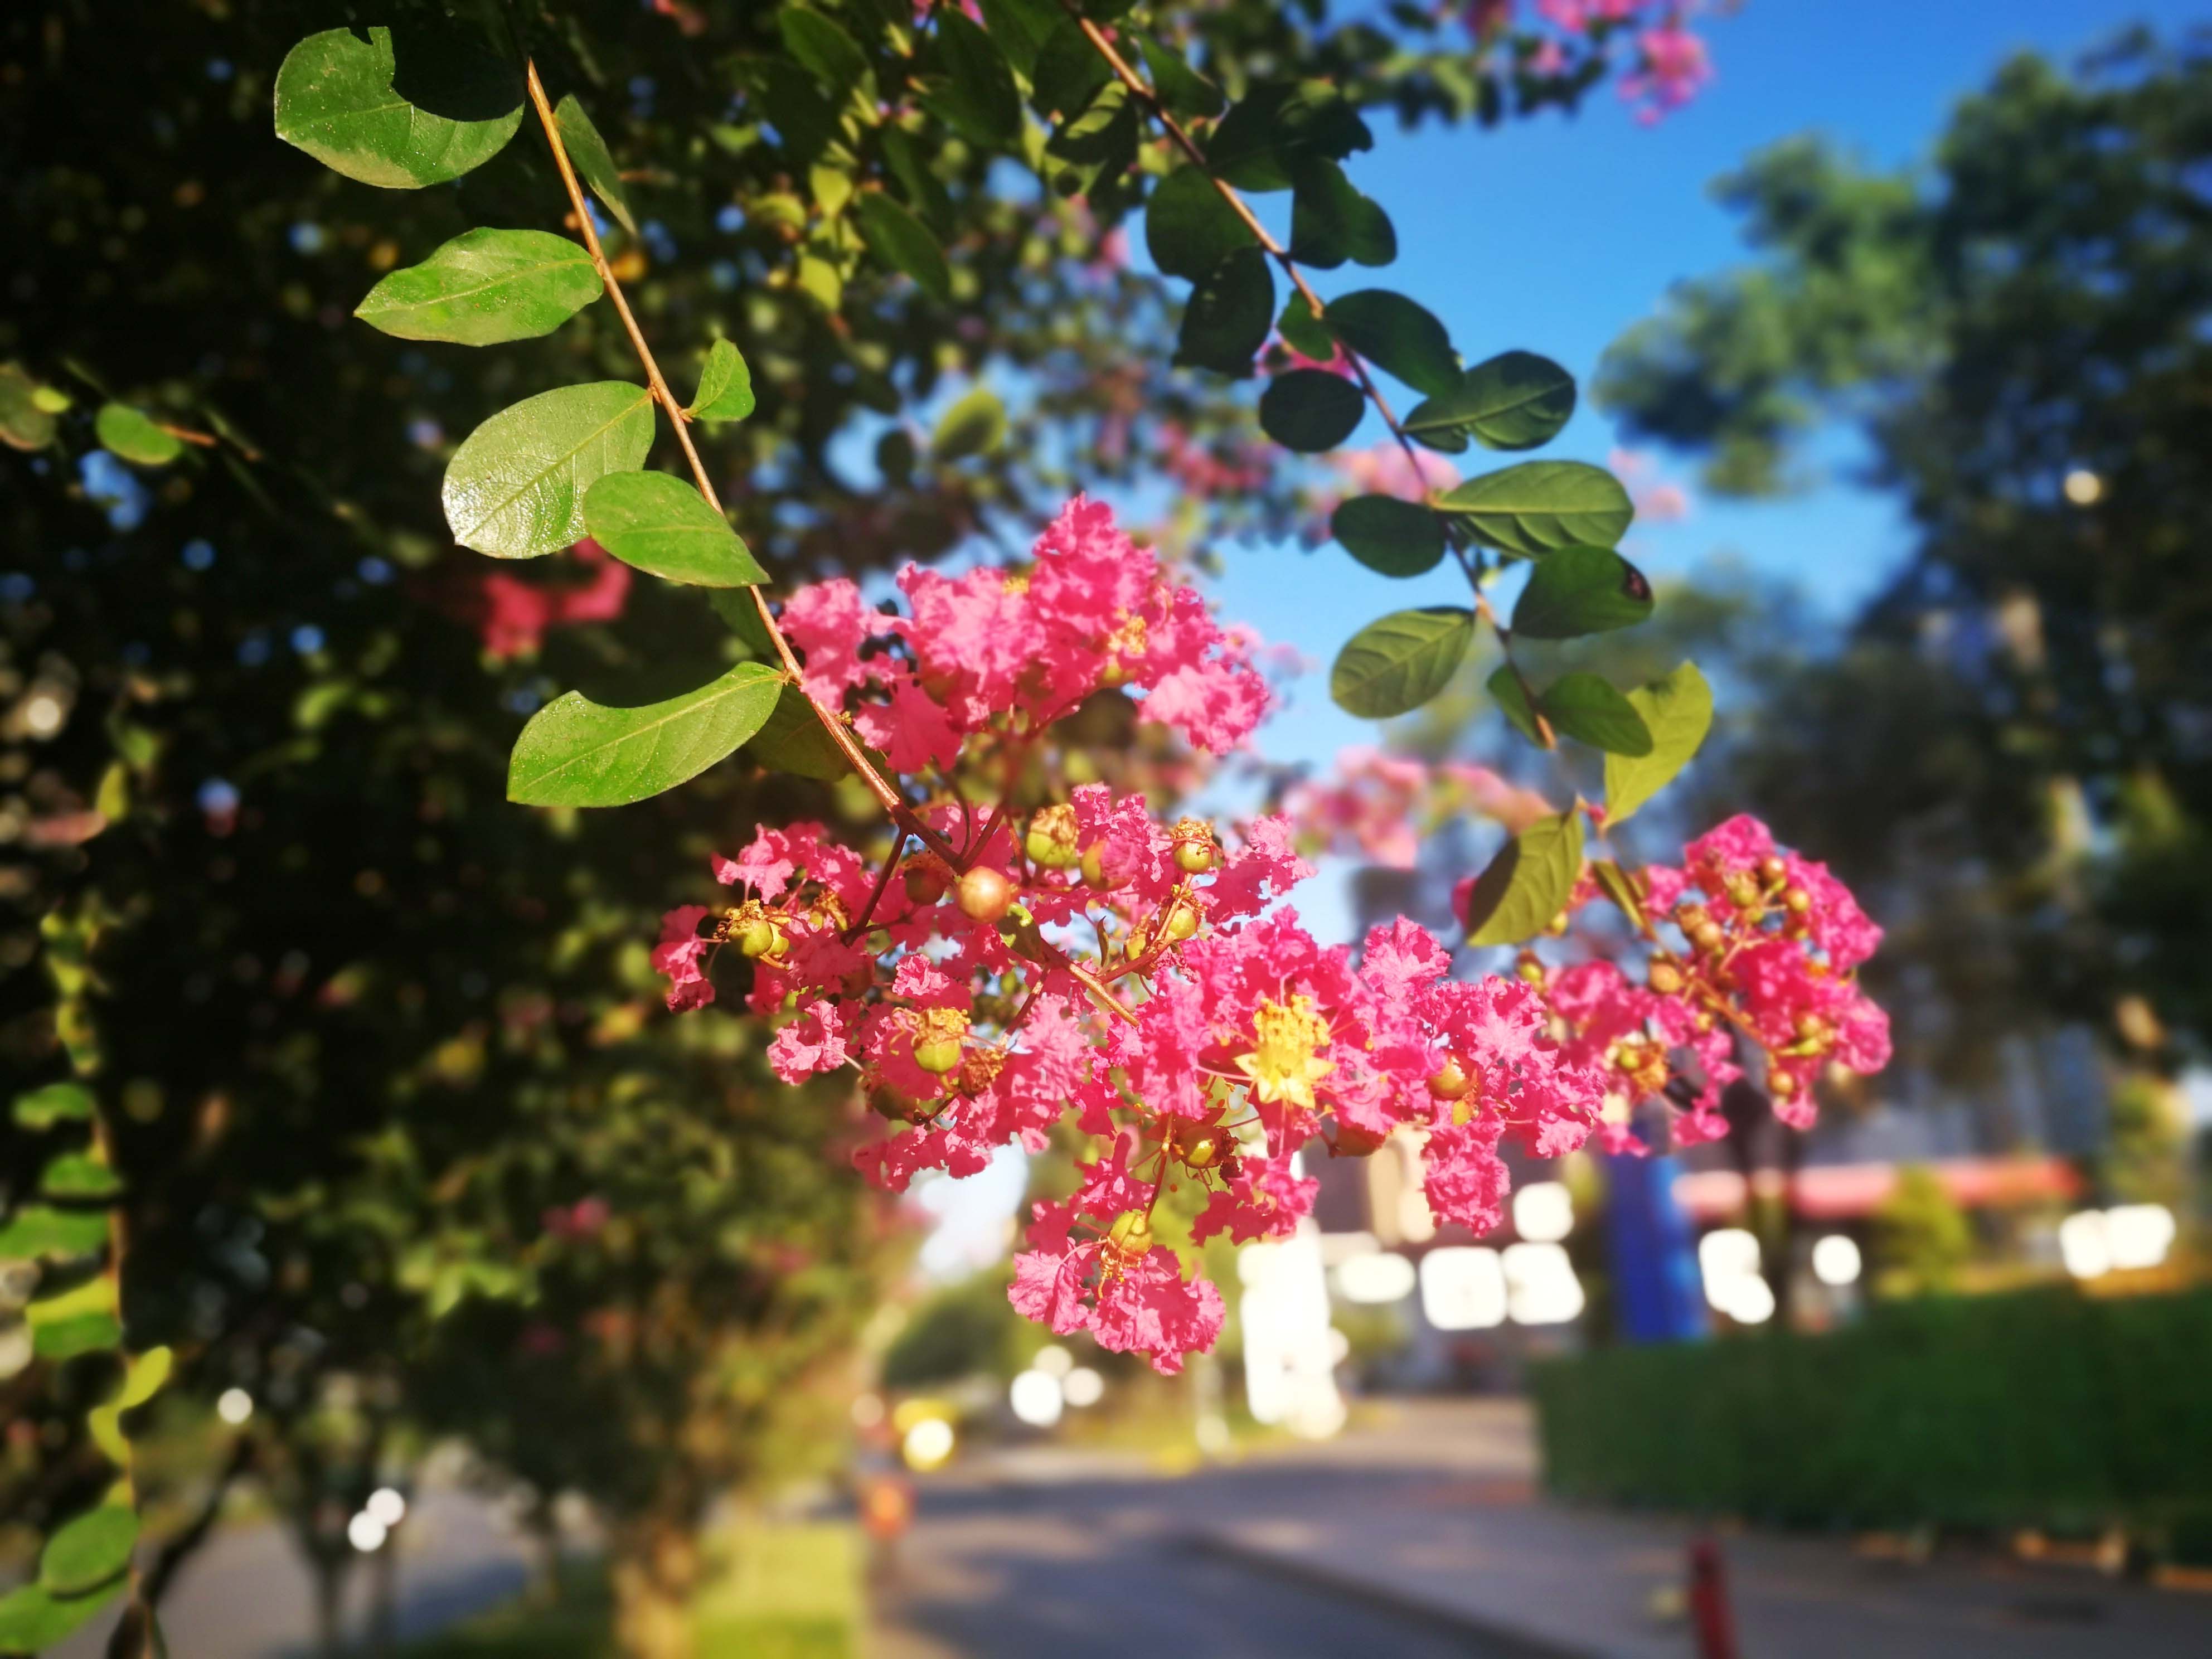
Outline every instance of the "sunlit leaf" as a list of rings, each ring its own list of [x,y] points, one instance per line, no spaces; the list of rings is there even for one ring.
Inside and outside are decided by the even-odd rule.
[[[537,231],[479,228],[443,244],[421,264],[393,270],[372,288],[354,314],[384,333],[401,338],[483,345],[539,337],[550,332],[600,295],[603,284],[586,248],[567,237]]]
[[[41,1176],[40,1190],[48,1197],[66,1199],[106,1199],[121,1192],[123,1185],[112,1170],[98,1158],[85,1152],[67,1152],[57,1156],[47,1163]]]
[[[1112,76],[1112,70],[1076,21],[1065,17],[1044,43],[1036,58],[1032,77],[1034,105],[1041,112],[1060,117],[1073,116],[1085,110]]]
[[[1626,822],[1676,776],[1697,753],[1712,722],[1713,702],[1711,688],[1694,663],[1685,661],[1662,679],[1627,694],[1627,701],[1645,723],[1652,740],[1650,754],[1639,757],[1608,754],[1604,765],[1607,827]]]
[[[1388,290],[1369,289],[1346,295],[1328,301],[1323,317],[1332,332],[1352,350],[1418,391],[1431,393],[1455,386],[1461,373],[1447,331],[1434,315],[1407,297]]]
[[[949,83],[927,99],[928,106],[967,138],[988,147],[1010,145],[1019,135],[1022,121],[1019,95],[1005,55],[980,27],[952,6],[938,10],[933,27],[938,64]]]
[[[775,707],[782,678],[763,663],[740,663],[706,686],[651,705],[624,708],[598,704],[574,691],[557,698],[533,716],[517,741],[509,762],[508,797],[518,804],[551,806],[616,806],[643,799],[688,781],[732,752],[760,729]]]
[[[1511,350],[1468,369],[1455,385],[1442,386],[1409,413],[1405,422],[1408,434],[1429,447],[1453,454],[1466,451],[1470,437],[1496,450],[1530,449],[1549,441],[1566,424],[1576,407],[1576,386],[1572,376],[1548,359],[1527,352]]]
[[[647,389],[628,382],[605,380],[563,387],[523,400],[485,421],[459,447],[447,468],[441,495],[447,520],[459,544],[501,558],[533,557],[567,547],[585,535],[581,498],[592,483],[607,474],[639,470],[651,446],[655,423]]]
[[[487,161],[511,139],[521,122],[521,104],[483,119],[453,119],[418,106],[394,90],[395,59],[392,30],[374,26],[363,40],[349,28],[336,28],[309,36],[291,49],[278,70],[275,86],[276,134],[342,174],[372,185],[398,189],[419,188],[453,179]]]
[[[787,4],[775,15],[779,33],[792,58],[829,85],[841,99],[871,79],[871,69],[866,52],[845,29],[828,16],[807,8]]]
[[[1365,626],[1342,647],[1331,670],[1330,688],[1333,699],[1347,712],[1364,718],[1383,719],[1401,715],[1430,701],[1446,686],[1461,664],[1474,635],[1475,616],[1461,607],[1431,607],[1393,613]]]
[[[1581,872],[1584,836],[1578,811],[1573,809],[1539,821],[1510,840],[1477,879],[1468,902],[1468,944],[1479,945],[1520,943],[1540,934],[1565,908]]]
[[[89,1120],[96,1105],[91,1091],[83,1085],[69,1079],[50,1083],[15,1096],[11,1110],[15,1122],[29,1129],[42,1130],[61,1121]]]
[[[951,298],[951,272],[936,237],[917,216],[880,191],[866,191],[858,198],[854,211],[863,238],[872,253],[885,264],[913,278],[921,288],[940,301]]]
[[[1370,495],[1348,498],[1338,504],[1331,518],[1331,534],[1360,562],[1389,577],[1417,576],[1435,567],[1444,556],[1446,543],[1443,522],[1437,514],[1421,505],[1384,495]]]
[[[1497,668],[1486,681],[1486,687],[1508,722],[1531,743],[1541,744],[1543,738],[1521,678],[1510,662]]]
[[[1205,169],[1189,165],[1170,173],[1157,185],[1145,206],[1146,245],[1156,265],[1165,273],[1196,282],[1215,270],[1232,251],[1257,245],[1251,229],[1227,203]]]
[[[1175,362],[1240,377],[1249,374],[1255,356],[1266,340],[1273,315],[1273,283],[1267,257],[1256,246],[1233,251],[1197,283],[1188,301],[1179,336]]]
[[[93,1254],[103,1247],[107,1238],[107,1217],[98,1210],[64,1209],[35,1203],[21,1206],[0,1227],[0,1261],[30,1261],[49,1258],[64,1260]]]
[[[1274,375],[1261,398],[1258,411],[1262,428],[1276,441],[1294,451],[1307,453],[1325,452],[1343,443],[1358,426],[1365,409],[1365,397],[1357,384],[1328,370],[1299,368]]]
[[[1186,120],[1212,118],[1221,112],[1227,101],[1218,88],[1194,70],[1179,53],[1149,36],[1139,36],[1139,43],[1157,98],[1170,113]]]
[[[48,1538],[40,1557],[38,1583],[51,1595],[64,1597],[86,1595],[127,1568],[140,1528],[133,1510],[118,1504],[106,1504],[70,1519]]]
[[[127,463],[150,467],[165,465],[176,460],[183,453],[183,442],[135,407],[111,402],[102,406],[95,417],[95,434],[101,446]]]
[[[728,339],[718,339],[710,346],[689,412],[704,422],[714,422],[740,420],[750,415],[756,407],[749,367],[737,348]]]
[[[564,95],[556,106],[556,122],[563,146],[580,178],[631,236],[638,234],[636,222],[611,152],[580,102],[572,94]]]
[[[1595,673],[1579,672],[1564,675],[1544,690],[1540,700],[1544,714],[1557,732],[1612,753],[1631,757],[1649,757],[1654,748],[1654,738],[1640,714],[1623,694]]]
[[[784,684],[771,713],[758,732],[744,745],[744,753],[764,769],[833,783],[850,771],[850,763],[829,735],[808,699],[795,685]]]
[[[768,578],[726,519],[690,483],[664,472],[617,473],[600,478],[585,493],[585,521],[590,538],[625,563],[668,580],[708,587],[750,586]]]
[[[24,1584],[0,1598],[0,1651],[27,1654],[41,1653],[59,1644],[101,1610],[123,1585],[119,1576],[113,1583],[91,1594],[70,1597],[56,1597],[35,1583]]]
[[[931,454],[940,462],[950,462],[995,450],[1005,440],[1008,425],[1003,403],[988,386],[978,383],[947,409],[939,421],[930,440]]]
[[[1440,497],[1437,505],[1457,515],[1478,540],[1524,556],[1537,557],[1557,548],[1581,544],[1609,548],[1618,543],[1633,517],[1633,507],[1620,482],[1603,469],[1570,460],[1528,462],[1465,482]]]
[[[1653,607],[1652,589],[1644,574],[1611,549],[1577,546],[1557,549],[1537,562],[1516,604],[1510,625],[1514,634],[1543,639],[1568,639],[1629,627],[1648,620]]]

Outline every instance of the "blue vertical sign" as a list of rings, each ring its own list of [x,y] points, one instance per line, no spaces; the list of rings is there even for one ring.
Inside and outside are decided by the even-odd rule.
[[[1621,1340],[1635,1344],[1695,1339],[1705,1334],[1708,1328],[1692,1228],[1673,1194],[1680,1167],[1674,1157],[1618,1155],[1602,1157],[1607,1183],[1607,1249],[1615,1295],[1617,1328]]]

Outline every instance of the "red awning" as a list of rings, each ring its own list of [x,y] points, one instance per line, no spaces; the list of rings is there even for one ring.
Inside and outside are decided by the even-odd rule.
[[[1969,1158],[1937,1161],[1923,1166],[1935,1174],[1954,1200],[1966,1208],[2004,1207],[2045,1200],[2069,1200],[2080,1196],[2083,1184],[2076,1170],[2063,1159],[2046,1158]],[[1791,1187],[1791,1207],[1802,1217],[1819,1220],[1861,1218],[1877,1208],[1895,1188],[1900,1167],[1891,1163],[1809,1166],[1799,1170]],[[1679,1176],[1673,1186],[1676,1200],[1693,1220],[1715,1223],[1740,1216],[1745,1206],[1744,1181],[1736,1171],[1723,1170],[1702,1171]],[[1763,1198],[1779,1198],[1785,1188],[1781,1171],[1764,1169],[1753,1175],[1753,1190]]]

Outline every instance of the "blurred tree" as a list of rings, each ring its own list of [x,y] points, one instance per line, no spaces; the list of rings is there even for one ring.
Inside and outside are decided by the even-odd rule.
[[[1875,1211],[1874,1285],[1882,1295],[1912,1295],[1953,1289],[1972,1252],[1973,1237],[1971,1220],[1934,1171],[1918,1164],[1899,1169],[1896,1186]]]

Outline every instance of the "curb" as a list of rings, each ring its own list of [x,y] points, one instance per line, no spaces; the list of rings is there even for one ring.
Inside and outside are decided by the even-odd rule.
[[[1179,1540],[1193,1552],[1342,1599],[1356,1601],[1450,1634],[1480,1638],[1501,1659],[1606,1659],[1599,1650],[1565,1644],[1491,1617],[1401,1589],[1352,1571],[1314,1563],[1305,1559],[1248,1545],[1216,1534],[1194,1533]]]

